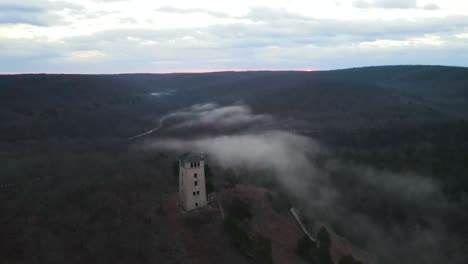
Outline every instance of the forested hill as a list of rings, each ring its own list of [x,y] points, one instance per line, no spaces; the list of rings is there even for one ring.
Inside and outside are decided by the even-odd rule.
[[[309,192],[306,197],[295,197],[299,192],[289,193],[281,188],[282,180],[293,176],[300,164],[294,162],[274,180],[264,166],[275,167],[274,151],[266,151],[264,164],[249,171],[209,163],[210,187],[212,191],[234,190],[237,183],[265,185],[269,193],[259,201],[269,201],[273,209],[288,218],[290,205],[306,208],[313,205],[308,223],[323,222],[355,245],[378,257],[380,263],[467,263],[468,227],[468,151],[468,68],[433,66],[385,66],[314,72],[282,71],[230,72],[180,74],[65,75],[61,74],[8,75],[0,76],[0,206],[2,210],[0,222],[0,263],[162,263],[195,262],[189,250],[174,233],[180,225],[193,228],[196,245],[208,245],[209,251],[191,251],[201,259],[208,256],[221,259],[213,262],[241,263],[242,255],[230,243],[221,225],[214,227],[200,217],[181,223],[174,221],[164,201],[178,190],[177,151],[149,148],[156,141],[193,142],[213,138],[251,138],[266,145],[280,146],[285,157],[292,157],[291,161],[304,161],[317,170],[300,180]],[[183,126],[177,130],[175,125],[194,120],[201,124],[200,104],[211,102],[214,109],[204,112],[203,117],[227,110],[253,122],[225,131],[216,126]],[[159,119],[171,113],[173,126],[148,136],[129,140],[133,136],[159,126]],[[272,219],[269,215],[255,226],[270,226]],[[315,157],[315,142],[327,149]],[[262,145],[253,144],[251,153],[262,152]],[[233,149],[247,147],[234,140]],[[228,119],[225,114],[215,120]],[[326,206],[321,202],[331,200]]]
[[[433,66],[383,66],[330,71],[308,72],[297,72],[277,71],[168,74],[75,75],[47,74],[0,76],[0,140],[23,140],[31,138],[56,137],[126,137],[149,127],[158,115],[194,104],[212,101],[222,103],[242,102],[252,107],[255,111],[269,113],[279,117],[304,120],[327,127],[349,128],[381,126],[449,119],[465,119],[468,114],[468,68]]]

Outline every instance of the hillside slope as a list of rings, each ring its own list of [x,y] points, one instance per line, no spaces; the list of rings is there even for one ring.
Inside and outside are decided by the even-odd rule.
[[[168,112],[198,103],[211,102],[228,103],[243,102],[251,106],[255,111],[268,113],[281,117],[310,121],[312,126],[344,128],[392,126],[398,124],[466,118],[468,114],[468,72],[467,68],[423,66],[388,66],[321,72],[229,72],[194,74],[65,75],[28,75],[0,76],[0,140],[20,140],[48,137],[126,137],[148,128],[156,117]]]

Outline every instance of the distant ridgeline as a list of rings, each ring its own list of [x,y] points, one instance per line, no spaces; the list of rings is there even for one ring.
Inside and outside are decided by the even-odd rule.
[[[311,121],[327,128],[348,127],[368,127],[454,119],[467,119],[468,109],[466,88],[468,84],[468,68],[434,66],[382,66],[330,71],[314,72],[261,71],[257,72],[225,72],[194,74],[133,74],[111,75],[51,75],[47,74],[0,76],[0,141],[17,141],[46,138],[77,138],[128,137],[148,130],[149,124],[148,115],[159,115],[198,103],[217,102],[221,104],[242,101],[255,111],[269,113],[280,117]]]

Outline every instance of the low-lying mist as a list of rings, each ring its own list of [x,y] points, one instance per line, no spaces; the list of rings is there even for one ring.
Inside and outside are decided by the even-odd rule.
[[[375,169],[365,165],[353,164],[339,160],[326,146],[311,138],[271,128],[267,129],[257,124],[272,124],[281,122],[270,115],[253,113],[248,106],[242,105],[220,106],[212,102],[172,113],[166,116],[171,131],[189,130],[193,127],[232,127],[256,124],[257,129],[249,129],[233,134],[212,133],[212,131],[205,133],[199,131],[189,136],[179,137],[158,137],[145,143],[145,148],[160,149],[180,152],[189,151],[205,152],[210,157],[210,161],[224,168],[256,170],[268,170],[282,187],[299,201],[306,214],[312,219],[329,224],[339,233],[378,257],[380,263],[463,263],[463,244],[449,231],[447,218],[459,210],[459,206],[450,203],[435,180],[413,172],[397,173]]]
[[[169,124],[166,128],[172,131],[186,129],[202,128],[221,129],[236,129],[240,127],[253,126],[260,124],[267,124],[273,121],[271,115],[261,114],[253,114],[250,108],[244,105],[236,105],[224,106],[222,107],[215,103],[207,103],[194,105],[187,109],[180,110],[166,115],[162,118]]]

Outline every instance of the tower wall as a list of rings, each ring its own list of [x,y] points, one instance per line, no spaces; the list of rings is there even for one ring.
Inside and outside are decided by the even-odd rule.
[[[179,163],[179,194],[180,202],[183,208],[188,211],[201,207],[206,206],[207,202],[206,195],[205,174],[204,169],[204,161],[194,162],[197,166],[192,167],[190,162],[185,162],[181,160]]]

